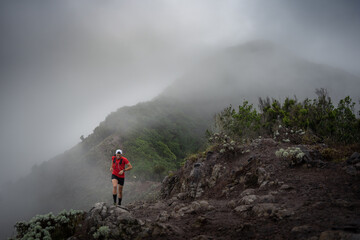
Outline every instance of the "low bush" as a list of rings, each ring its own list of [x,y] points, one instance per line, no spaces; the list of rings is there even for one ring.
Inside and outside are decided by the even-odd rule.
[[[68,211],[68,212],[64,210],[56,216],[51,212],[47,214],[43,215],[38,215],[34,217],[28,222],[17,222],[15,226],[17,232],[17,236],[13,239],[29,240],[34,239],[42,239],[47,240],[65,239],[73,235],[75,231],[76,226],[81,223],[85,215],[84,211],[78,210],[72,210]]]

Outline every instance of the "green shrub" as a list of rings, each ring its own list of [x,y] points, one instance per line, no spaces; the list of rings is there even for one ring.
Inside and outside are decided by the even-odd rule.
[[[282,158],[291,166],[294,166],[298,164],[302,163],[305,154],[300,148],[296,147],[289,147],[286,149],[282,149],[282,148],[276,151],[275,154],[277,157]]]
[[[331,99],[325,89],[316,89],[317,98],[312,100],[306,99],[302,102],[298,102],[295,96],[295,99],[286,98],[283,104],[276,100],[272,99],[272,103],[269,98],[263,99],[259,98],[259,104],[261,119],[261,124],[263,129],[268,135],[273,135],[276,130],[276,126],[279,122],[287,127],[294,129],[305,129],[306,132],[311,132],[310,136],[304,136],[304,140],[308,143],[316,141],[326,141],[330,143],[342,143],[346,144],[358,142],[360,141],[360,119],[356,118],[355,111],[355,104],[349,96],[346,97],[340,100],[338,106],[334,107]]]
[[[93,235],[94,238],[97,239],[108,239],[110,232],[110,230],[108,226],[102,226],[97,229],[97,230]]]
[[[64,210],[56,216],[51,213],[43,215],[38,215],[34,217],[28,222],[17,222],[15,226],[17,233],[16,239],[20,239],[24,240],[31,239],[65,239],[73,235],[75,231],[76,226],[83,220],[84,216],[84,212],[80,210],[72,210],[68,211],[68,212]]]
[[[254,109],[252,104],[249,105],[247,101],[244,101],[242,105],[238,107],[238,111],[232,108],[232,106],[225,108],[221,113],[216,115],[215,120],[215,127],[225,134],[230,136],[232,138],[240,138],[244,136],[249,137],[254,137],[259,135],[259,131],[261,127],[260,122],[261,115]]]

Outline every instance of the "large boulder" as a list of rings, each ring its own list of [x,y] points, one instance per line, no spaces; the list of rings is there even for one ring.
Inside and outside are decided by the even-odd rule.
[[[347,159],[346,163],[347,161],[347,165],[348,164],[354,165],[360,162],[360,153],[356,152],[355,152]]]
[[[89,235],[95,238],[124,239],[136,239],[149,238],[165,235],[170,235],[174,233],[172,227],[168,225],[160,223],[148,223],[134,217],[128,209],[119,206],[109,205],[103,202],[95,204],[93,208],[88,213],[83,224],[87,227],[87,231]],[[158,221],[166,221],[169,216],[166,212],[162,212],[159,217]]]

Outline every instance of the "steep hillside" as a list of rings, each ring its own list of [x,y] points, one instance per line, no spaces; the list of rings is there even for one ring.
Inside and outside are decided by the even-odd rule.
[[[164,179],[159,200],[135,202],[122,207],[111,206],[105,203],[97,203],[89,212],[69,216],[70,224],[61,225],[53,224],[57,230],[68,229],[69,239],[313,239],[327,240],[336,239],[358,239],[360,235],[360,153],[355,153],[344,163],[327,162],[317,149],[327,147],[320,145],[297,145],[261,138],[245,144],[233,143],[233,149],[222,152],[216,150],[208,151],[186,161],[185,165],[175,173]],[[35,234],[31,224],[20,224],[19,239],[26,234]],[[284,154],[278,154],[283,151],[296,151],[302,154],[290,159]],[[47,222],[48,216],[32,220],[42,224]],[[39,232],[47,230],[50,235],[53,231],[45,224]]]
[[[0,232],[8,234],[15,221],[27,219],[36,214],[73,208],[80,209],[88,209],[94,202],[111,200],[111,188],[109,172],[109,160],[116,148],[124,149],[125,156],[131,161],[134,167],[127,177],[127,184],[125,188],[125,203],[131,202],[151,190],[149,182],[143,186],[143,181],[159,181],[171,170],[178,169],[186,156],[199,150],[204,142],[204,133],[212,121],[214,114],[230,104],[235,104],[247,99],[256,104],[259,96],[268,96],[284,98],[296,94],[299,98],[312,96],[315,88],[320,87],[327,88],[335,99],[339,96],[354,95],[358,93],[360,79],[337,69],[309,62],[296,57],[279,47],[267,42],[257,41],[227,49],[209,58],[179,79],[155,99],[129,107],[123,107],[112,113],[88,136],[83,138],[82,142],[68,151],[34,168],[30,174],[21,178],[18,182],[10,185],[0,193],[0,215],[9,217],[0,219]],[[132,191],[139,188],[145,191]]]

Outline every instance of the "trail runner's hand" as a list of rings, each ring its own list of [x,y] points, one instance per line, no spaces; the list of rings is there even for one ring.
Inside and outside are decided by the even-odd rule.
[[[121,176],[124,172],[124,170],[121,170],[119,173]]]
[[[114,171],[113,170],[112,166],[110,169],[110,172]]]

